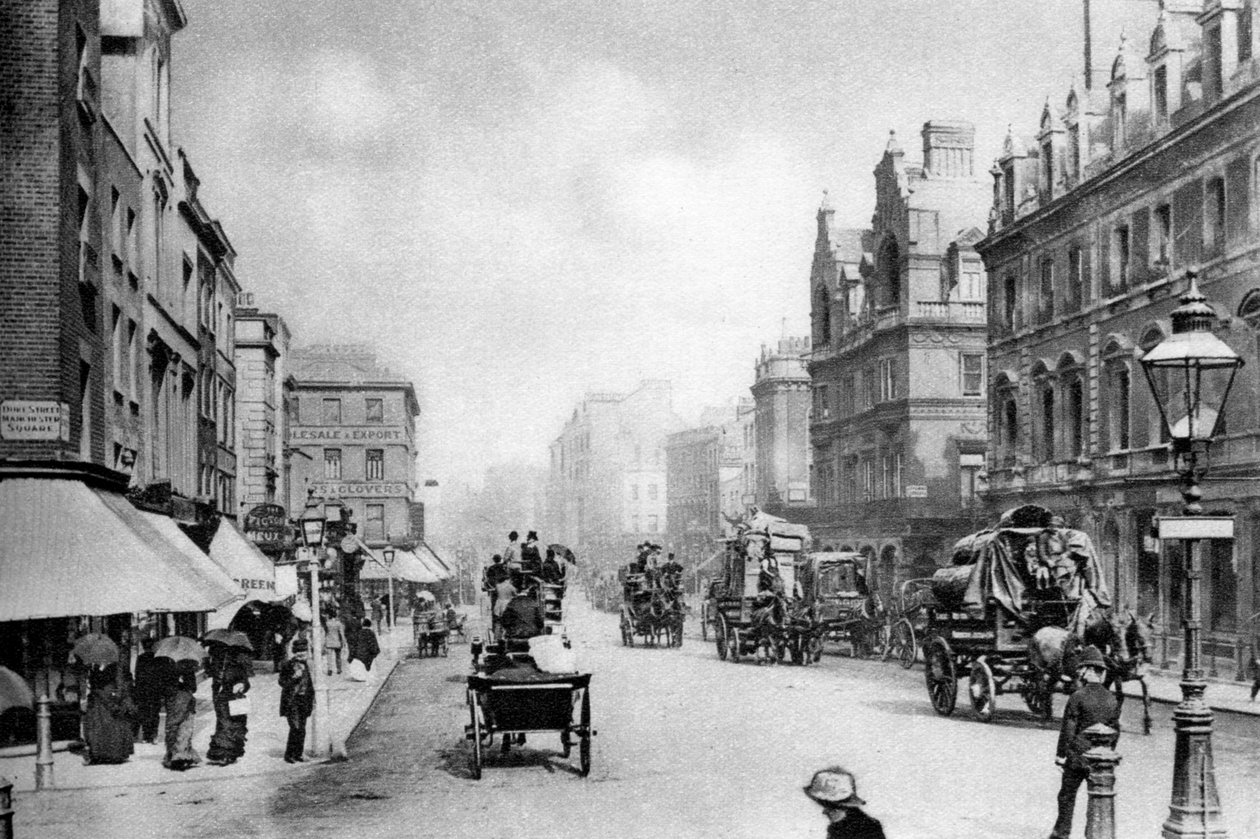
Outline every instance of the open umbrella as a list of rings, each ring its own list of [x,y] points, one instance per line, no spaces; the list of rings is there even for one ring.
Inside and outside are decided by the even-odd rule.
[[[299,601],[294,603],[291,609],[292,616],[297,620],[309,623],[312,622],[312,613],[310,605],[304,601]]]
[[[556,554],[554,555],[561,557],[571,564],[576,564],[576,557],[571,549],[561,544],[552,544],[547,547]]]
[[[34,700],[33,691],[27,682],[15,672],[0,665],[0,713],[15,707],[23,707],[33,710]]]
[[[177,663],[181,661],[199,662],[208,657],[208,653],[202,645],[193,639],[182,636],[173,636],[161,639],[154,648],[154,656],[168,658]]]
[[[117,662],[119,658],[119,650],[117,644],[107,636],[99,633],[90,633],[78,639],[72,649],[71,653],[86,665],[104,665]]]
[[[203,643],[215,643],[227,646],[239,648],[252,652],[254,648],[247,635],[239,631],[219,628],[208,631],[203,637]]]
[[[436,597],[431,592],[427,590],[422,589],[417,592],[417,596],[421,599],[432,602],[436,602]]]

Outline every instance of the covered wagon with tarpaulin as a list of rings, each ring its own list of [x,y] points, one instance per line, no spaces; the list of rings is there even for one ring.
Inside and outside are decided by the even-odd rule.
[[[935,572],[924,604],[927,614],[927,639],[924,646],[925,678],[929,699],[938,714],[951,715],[956,705],[958,678],[968,674],[972,707],[982,720],[992,719],[999,693],[1019,693],[1033,713],[1047,717],[1051,714],[1052,692],[1060,686],[1030,654],[1035,634],[1049,626],[1076,637],[1084,637],[1086,622],[1111,602],[1092,541],[1085,532],[1068,527],[1046,508],[1028,505],[1004,513],[997,527],[970,535],[956,543],[951,565]]]

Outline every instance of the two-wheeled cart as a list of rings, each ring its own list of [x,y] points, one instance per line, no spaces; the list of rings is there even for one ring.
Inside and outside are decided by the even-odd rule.
[[[471,774],[474,779],[480,779],[486,755],[498,735],[501,751],[506,753],[514,745],[522,745],[526,734],[559,733],[563,757],[569,758],[576,740],[579,774],[585,778],[591,769],[591,739],[595,732],[591,725],[590,673],[558,674],[537,673],[521,676],[515,667],[510,674],[470,675],[467,680],[467,701],[471,720],[464,730],[472,746]]]

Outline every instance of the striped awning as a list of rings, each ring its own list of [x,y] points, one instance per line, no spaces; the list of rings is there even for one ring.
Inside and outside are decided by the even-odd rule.
[[[453,569],[444,562],[423,540],[415,547],[414,552],[418,559],[435,574],[440,581],[454,577]]]
[[[74,478],[27,477],[0,479],[0,520],[5,524],[0,544],[0,622],[86,615],[95,616],[153,611],[206,612],[236,599],[236,590],[196,572],[186,572],[182,553],[153,527],[140,525],[140,514],[121,494],[89,486]],[[171,526],[194,551],[195,547],[171,521]]]
[[[242,595],[240,599],[218,610],[208,618],[207,628],[227,628],[238,611],[247,601],[277,602],[286,598],[277,591],[275,564],[264,555],[227,520],[221,520],[209,547],[209,558],[224,570],[237,584]]]
[[[422,584],[433,584],[441,581],[438,574],[424,562],[413,551],[396,549],[393,564],[387,567],[379,550],[367,551],[360,575],[361,579],[387,580],[392,575],[393,579]]]

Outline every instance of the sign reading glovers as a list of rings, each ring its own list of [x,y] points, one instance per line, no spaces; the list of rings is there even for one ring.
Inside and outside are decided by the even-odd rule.
[[[311,483],[310,488],[314,495],[329,498],[411,497],[410,485],[404,482],[331,481]]]

